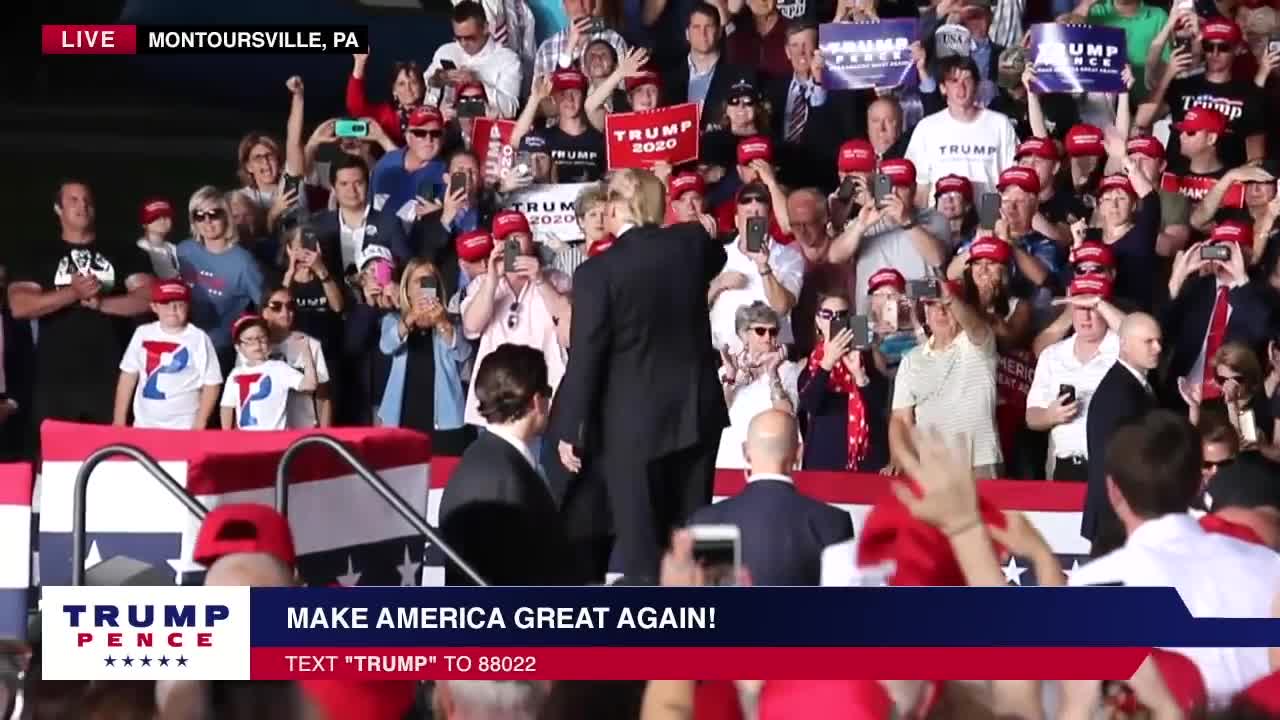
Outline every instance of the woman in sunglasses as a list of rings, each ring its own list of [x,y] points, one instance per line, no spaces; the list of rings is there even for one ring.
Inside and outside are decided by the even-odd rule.
[[[413,258],[405,267],[399,289],[399,310],[382,315],[379,349],[392,360],[377,416],[380,425],[413,429],[431,435],[433,452],[446,455],[461,455],[475,434],[464,422],[465,404],[460,367],[472,354],[472,344],[461,336],[460,329],[447,313],[440,274],[431,262]]]
[[[304,371],[303,351],[312,358],[316,377],[314,392],[289,394],[287,409],[288,428],[294,429],[333,426],[333,396],[330,383],[331,374],[326,357],[325,346],[315,337],[296,328],[299,311],[297,300],[288,287],[278,286],[273,288],[264,296],[261,306],[261,315],[267,331],[268,357],[282,361],[300,372]],[[247,357],[240,346],[236,361],[237,367],[243,366]]]
[[[740,307],[735,313],[735,328],[743,346],[741,352],[731,353],[727,346],[721,350],[722,362],[720,374],[731,423],[723,432],[719,448],[716,468],[741,468],[747,466],[742,452],[749,422],[759,413],[771,409],[778,409],[794,414],[798,406],[797,383],[800,368],[797,363],[786,361],[786,349],[779,341],[780,319],[778,313],[762,300]]]
[[[231,329],[232,322],[262,297],[264,283],[261,269],[251,253],[240,245],[236,227],[231,221],[230,209],[223,193],[213,186],[205,186],[194,192],[189,201],[189,215],[192,237],[178,245],[178,256],[183,278],[191,288],[191,322],[210,335],[217,351],[224,376],[231,370],[234,357]]]
[[[392,70],[391,97],[388,102],[370,103],[367,98],[364,80],[365,70],[369,57],[367,53],[353,54],[353,68],[347,84],[346,95],[346,106],[350,117],[361,118],[372,117],[396,145],[404,145],[409,110],[423,103],[426,89],[422,69],[416,62],[395,62]]]
[[[803,467],[807,470],[852,470],[868,472],[878,471],[888,463],[888,428],[889,384],[871,361],[871,349],[854,347],[854,334],[846,322],[851,314],[849,299],[838,294],[827,294],[820,297],[814,323],[821,341],[810,355],[798,378],[799,409],[806,421]]]
[[[1254,351],[1241,342],[1227,342],[1220,347],[1211,359],[1214,385],[1218,390],[1216,398],[1206,399],[1202,385],[1180,378],[1178,382],[1179,391],[1188,406],[1188,416],[1193,424],[1225,420],[1239,435],[1241,451],[1258,450],[1272,459],[1280,459],[1280,448],[1274,445],[1277,428],[1271,404],[1266,397],[1262,365]]]

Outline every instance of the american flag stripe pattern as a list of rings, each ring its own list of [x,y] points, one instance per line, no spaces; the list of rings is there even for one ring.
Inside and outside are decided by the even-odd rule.
[[[33,479],[31,466],[23,463],[0,465],[0,639],[24,639],[27,634],[27,616],[31,593],[31,540]]]

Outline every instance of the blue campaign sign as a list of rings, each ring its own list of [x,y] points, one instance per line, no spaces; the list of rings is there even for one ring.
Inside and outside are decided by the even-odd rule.
[[[1032,26],[1030,33],[1029,62],[1037,75],[1031,89],[1036,93],[1074,92],[1092,92],[1115,93],[1125,91],[1122,73],[1127,61],[1127,46],[1124,31],[1116,28],[1045,23]]]
[[[910,82],[914,76],[910,45],[917,40],[917,25],[914,19],[898,19],[875,22],[823,24],[819,26],[819,47],[825,64],[824,85],[832,90],[894,87]]]
[[[1149,587],[1037,588],[644,588],[640,587],[374,588],[252,589],[250,612],[252,646],[257,647],[784,647],[1280,647],[1280,620],[1192,618],[1174,589]]]

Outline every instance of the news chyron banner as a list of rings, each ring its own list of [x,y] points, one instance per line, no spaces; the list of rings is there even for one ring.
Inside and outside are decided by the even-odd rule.
[[[366,26],[334,25],[245,26],[239,25],[189,26],[93,25],[42,25],[42,53],[48,55],[120,55],[182,53],[321,53],[347,54],[368,52],[368,30]]]
[[[1001,588],[773,587],[382,588],[45,587],[42,608],[43,677],[53,680],[240,679],[468,679],[491,678],[564,679],[1128,679],[1153,647],[1172,647],[1195,657],[1198,648],[1280,646],[1280,620],[1192,618],[1174,589],[1146,587]]]

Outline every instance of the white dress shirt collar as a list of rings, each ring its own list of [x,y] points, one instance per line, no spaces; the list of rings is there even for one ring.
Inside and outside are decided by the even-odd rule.
[[[1150,384],[1145,372],[1138,369],[1131,365],[1121,358],[1116,361],[1125,368],[1137,378],[1144,388],[1150,389]]]
[[[793,479],[789,476],[783,474],[765,473],[751,474],[747,479],[748,484],[749,483],[760,480],[774,480],[793,485],[794,483]]]
[[[516,449],[535,471],[539,470],[539,465],[534,456],[532,450],[527,443],[517,437],[508,429],[502,426],[496,425],[489,425],[485,429],[492,433],[506,442]]]

